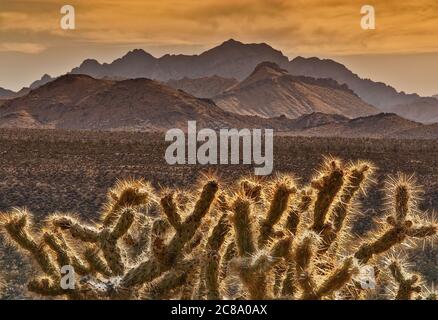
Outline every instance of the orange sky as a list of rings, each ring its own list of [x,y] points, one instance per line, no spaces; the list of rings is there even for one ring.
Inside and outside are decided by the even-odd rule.
[[[362,75],[384,81],[391,81],[395,88],[427,94],[438,93],[433,80],[438,70],[438,0],[381,0],[377,1],[341,0],[150,0],[73,0],[68,2],[56,0],[1,0],[0,9],[0,86],[18,89],[46,72],[55,75],[66,72],[86,58],[95,58],[100,61],[110,61],[133,48],[143,48],[157,56],[167,53],[199,53],[230,38],[234,38],[244,42],[265,42],[278,49],[291,58],[297,55],[326,57],[335,57]],[[59,28],[60,9],[65,3],[76,7],[76,30],[64,31]],[[365,31],[360,28],[360,7],[365,4],[375,5],[377,29]],[[434,66],[426,64],[424,69],[415,67],[415,60],[419,57],[426,57]],[[381,56],[385,58],[386,64],[375,58]]]

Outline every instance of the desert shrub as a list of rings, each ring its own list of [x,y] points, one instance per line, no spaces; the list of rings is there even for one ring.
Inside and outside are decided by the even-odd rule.
[[[155,190],[148,182],[130,180],[120,182],[109,191],[98,222],[94,224],[84,223],[73,214],[56,213],[47,217],[42,228],[36,230],[31,214],[24,208],[1,214],[0,224],[5,237],[22,253],[31,257],[42,274],[28,283],[28,290],[40,296],[65,297],[72,299],[369,299],[379,298],[414,299],[435,298],[435,294],[423,286],[420,274],[410,274],[403,260],[393,258],[403,243],[415,247],[436,239],[437,223],[418,210],[418,190],[413,179],[400,175],[388,179],[387,190],[386,216],[375,222],[375,228],[365,236],[355,237],[352,230],[353,221],[363,212],[357,200],[372,186],[373,164],[362,161],[346,164],[337,159],[327,158],[317,172],[309,186],[300,186],[292,175],[281,174],[270,180],[245,177],[230,186],[223,186],[215,178],[203,178],[198,190]],[[63,289],[61,268],[67,265],[72,266],[77,276],[74,289]],[[372,268],[376,285],[372,288],[363,285],[364,279],[362,272],[366,268]]]

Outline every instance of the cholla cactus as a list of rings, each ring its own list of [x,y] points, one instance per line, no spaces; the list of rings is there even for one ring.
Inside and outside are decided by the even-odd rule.
[[[365,237],[356,239],[351,236],[351,227],[360,209],[358,199],[370,185],[374,169],[372,164],[362,161],[344,165],[339,159],[327,158],[309,186],[299,186],[293,176],[282,174],[270,181],[245,177],[229,188],[220,188],[216,179],[207,179],[198,191],[169,190],[155,191],[148,182],[130,180],[117,183],[109,192],[98,223],[89,225],[71,214],[55,213],[47,218],[37,232],[30,213],[22,208],[0,215],[0,226],[6,238],[36,263],[42,274],[28,283],[28,290],[41,296],[58,297],[63,296],[72,299],[325,299],[349,299],[366,297],[359,285],[360,268],[373,266],[377,270],[387,270],[395,282],[397,299],[411,299],[419,296],[421,278],[417,275],[410,276],[400,263],[394,262],[383,269],[380,259],[407,241],[411,244],[418,240],[436,240],[437,224],[433,219],[423,219],[417,208],[417,189],[413,180],[400,175],[387,181],[388,212],[385,218],[377,222],[378,228]],[[72,266],[77,277],[74,288],[63,288],[61,266]]]
[[[395,179],[391,179],[388,183],[387,192],[389,201],[389,213],[386,218],[386,221],[379,222],[380,231],[374,232],[370,239],[361,244],[354,256],[362,263],[367,263],[374,255],[378,255],[386,252],[395,246],[403,243],[407,239],[416,240],[436,237],[438,227],[436,221],[426,221],[415,215],[416,207],[416,189],[405,176],[401,175]]]
[[[421,291],[421,286],[419,285],[421,282],[421,276],[414,274],[415,275],[406,274],[403,267],[400,261],[395,260],[390,263],[389,268],[392,276],[397,284],[397,291],[395,299],[400,300],[411,300],[415,294],[419,294]]]

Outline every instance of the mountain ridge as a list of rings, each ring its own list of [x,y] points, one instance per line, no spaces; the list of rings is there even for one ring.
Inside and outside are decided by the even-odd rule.
[[[244,43],[231,39],[215,47],[196,55],[173,55],[167,54],[157,58],[153,56],[141,49],[132,50],[122,57],[115,60],[111,63],[105,63],[101,64],[93,59],[87,59],[78,67],[72,69],[70,73],[77,74],[87,74],[95,77],[112,76],[121,76],[129,78],[144,77],[164,82],[172,79],[177,80],[185,77],[192,78],[207,77],[216,75],[222,77],[240,79],[252,71],[255,65],[262,61],[268,60],[282,64],[288,64],[288,58],[279,51],[274,49],[265,43],[259,44],[245,44]]]
[[[198,127],[217,129],[228,128],[272,128],[279,135],[372,137],[377,138],[395,137],[412,138],[410,137],[436,139],[438,135],[438,126],[434,125],[428,126],[404,119],[394,114],[379,114],[352,119],[339,115],[316,112],[291,119],[283,115],[271,118],[265,118],[235,114],[222,110],[210,99],[201,99],[153,80],[141,78],[120,81],[96,79],[86,75],[64,75],[34,90],[25,96],[5,101],[0,108],[0,128],[11,128],[63,129],[74,130],[147,131],[160,132],[173,128],[186,128],[189,120],[197,121]]]
[[[196,120],[201,127],[220,128],[272,127],[285,130],[292,124],[292,120],[285,118],[262,119],[257,117],[235,115],[221,109],[208,99],[201,99],[153,80],[141,78],[119,81],[96,79],[87,75],[64,75],[38,88],[31,91],[25,96],[6,101],[0,108],[0,125],[4,127],[25,126],[30,123],[32,127],[39,126],[43,128],[101,130],[135,130],[160,131],[178,127],[185,128],[188,120]]]
[[[402,91],[398,91],[389,85],[383,83],[361,78],[342,64],[330,59],[322,59],[315,57],[306,58],[298,56],[290,60],[280,51],[273,48],[265,43],[257,43],[245,44],[239,41],[231,39],[198,55],[173,55],[167,54],[156,58],[141,49],[132,50],[122,57],[115,60],[111,63],[100,63],[93,59],[87,59],[78,67],[72,69],[70,73],[79,73],[88,74],[96,77],[113,76],[136,77],[140,76],[161,81],[178,80],[185,77],[192,78],[210,77],[215,75],[226,78],[234,78],[241,81],[248,76],[258,64],[264,61],[274,62],[284,69],[288,70],[292,75],[307,76],[315,78],[330,78],[341,84],[345,84],[369,104],[379,107],[384,112],[388,106],[410,103],[419,98],[418,94],[407,94]],[[130,62],[137,59],[141,62],[137,68],[131,67]]]
[[[370,105],[377,107],[382,112],[394,112],[401,116],[417,121],[427,123],[438,121],[436,112],[437,108],[428,99],[415,94],[407,94],[381,82],[376,82],[369,79],[363,79],[343,65],[333,60],[328,59],[296,57],[291,60],[281,52],[264,43],[245,44],[239,41],[231,39],[217,46],[196,55],[173,55],[167,54],[156,58],[142,49],[134,49],[110,63],[100,63],[94,59],[86,59],[77,67],[71,70],[70,74],[86,74],[100,79],[121,80],[131,78],[148,78],[165,82],[178,88],[206,98],[212,98],[227,89],[218,84],[218,88],[208,87],[212,81],[206,81],[205,85],[189,83],[183,83],[183,79],[189,78],[195,80],[216,77],[231,79],[243,80],[252,73],[257,65],[265,61],[269,61],[275,63],[281,68],[288,71],[292,76],[303,77],[300,82],[314,81],[310,78],[321,79],[327,79],[327,83],[332,82],[344,86]],[[0,92],[0,99],[9,99],[26,95],[32,90],[55,79],[45,74],[41,79],[36,81],[27,87],[14,94],[8,92],[2,96]],[[267,114],[268,117],[274,117],[278,114]]]
[[[389,106],[407,103],[409,103],[421,97],[417,94],[407,94],[402,91],[398,91],[391,86],[381,82],[377,82],[370,79],[362,78],[347,68],[346,66],[331,59],[321,59],[316,57],[306,58],[299,56],[289,61],[288,70],[291,74],[308,76],[316,78],[330,78],[341,84],[345,84],[363,99],[374,106],[379,107],[382,111],[386,111]]]

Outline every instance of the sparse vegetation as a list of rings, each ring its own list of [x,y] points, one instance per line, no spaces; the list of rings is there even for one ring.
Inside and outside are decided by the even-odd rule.
[[[425,299],[433,297],[417,275],[409,275],[398,262],[386,263],[386,259],[408,242],[413,249],[426,241],[435,241],[437,233],[437,222],[420,211],[417,202],[418,189],[413,179],[400,175],[388,178],[385,191],[388,199],[384,217],[375,221],[375,228],[365,236],[355,237],[352,231],[356,218],[362,211],[357,201],[370,186],[375,169],[370,162],[358,161],[345,164],[336,158],[326,158],[309,185],[300,185],[291,174],[280,174],[270,181],[246,177],[229,185],[213,177],[202,178],[199,190],[155,190],[147,181],[121,181],[109,191],[98,222],[94,224],[86,223],[72,214],[55,213],[46,217],[41,231],[35,231],[31,213],[21,208],[2,214],[0,221],[5,237],[23,253],[32,257],[42,273],[28,283],[28,290],[41,296],[66,297],[73,299],[267,299],[353,299],[382,298],[403,299]],[[60,267],[71,264],[81,277],[73,291],[60,288]],[[377,288],[371,290],[361,287],[361,267],[374,266]],[[393,293],[387,279],[393,279],[397,284]]]

